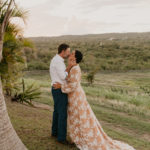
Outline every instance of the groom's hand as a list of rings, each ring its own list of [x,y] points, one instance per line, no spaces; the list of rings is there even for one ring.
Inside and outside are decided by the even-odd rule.
[[[56,89],[57,89],[61,88],[61,84],[57,82],[53,84],[53,88]]]

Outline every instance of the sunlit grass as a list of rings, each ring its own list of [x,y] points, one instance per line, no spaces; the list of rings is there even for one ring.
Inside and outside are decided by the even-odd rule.
[[[133,146],[138,150],[149,150],[150,148],[150,103],[150,99],[149,95],[144,92],[140,87],[141,85],[144,86],[149,82],[150,73],[145,73],[140,72],[134,73],[128,72],[130,73],[117,73],[101,74],[97,74],[95,83],[92,85],[87,84],[85,79],[82,80],[82,85],[84,89],[87,96],[87,99],[93,111],[97,117],[107,134],[114,139],[120,140],[128,143]],[[21,123],[19,119],[12,119],[16,129],[27,146],[32,150],[44,150],[48,149],[56,150],[54,149],[63,150],[76,150],[76,148],[68,148],[67,146],[61,147],[61,145],[57,144],[55,140],[49,137],[50,133],[49,127],[51,123],[52,115],[52,111],[50,111],[50,118],[49,117],[49,112],[45,111],[42,117],[46,117],[40,120],[40,116],[41,110],[37,110],[30,108],[30,117],[35,116],[34,111],[37,113],[36,119],[39,119],[38,125],[33,123],[30,119],[31,123],[25,121],[28,117],[21,120],[22,122],[26,122],[25,124]],[[41,89],[42,93],[41,98],[34,100],[37,102],[43,103],[53,107],[53,101],[51,93],[51,85],[49,73],[40,71],[38,72],[28,72],[24,78],[27,85],[33,83]],[[36,136],[35,140],[33,134],[28,134],[28,137],[32,138],[34,145],[24,136],[25,135],[21,132],[26,132],[26,128],[29,128]],[[15,116],[19,112],[14,112],[10,109],[11,116]],[[22,128],[23,131],[19,132],[22,125]],[[25,116],[28,116],[28,112],[26,112]],[[39,140],[43,141],[39,145]],[[45,122],[43,126],[41,122]],[[50,122],[46,120],[50,119]]]

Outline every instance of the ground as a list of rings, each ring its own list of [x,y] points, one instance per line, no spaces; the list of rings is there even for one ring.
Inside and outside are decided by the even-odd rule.
[[[117,73],[101,73],[96,75],[95,81],[94,85],[88,85],[83,76],[82,84],[87,96],[87,99],[106,133],[114,139],[120,140],[126,142],[134,147],[138,150],[150,150],[150,99],[149,95],[144,92],[139,86],[147,86],[150,82],[150,71],[147,72],[139,72]],[[38,72],[28,72],[25,76],[25,80],[28,85],[33,81],[36,85],[41,87],[42,94],[40,99],[36,99],[35,108],[30,106],[13,102],[13,104],[7,97],[6,101],[8,110],[12,123],[18,134],[22,140],[29,150],[77,150],[77,148],[64,146],[58,143],[54,138],[50,137],[51,133],[51,126],[53,106],[53,101],[51,96],[50,85],[50,81],[48,72],[42,71]]]

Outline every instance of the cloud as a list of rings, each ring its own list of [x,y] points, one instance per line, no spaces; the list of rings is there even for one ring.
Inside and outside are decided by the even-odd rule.
[[[89,0],[77,0],[73,1],[67,0],[18,0],[22,6],[30,10],[29,16],[28,25],[25,29],[25,36],[38,36],[43,35],[49,36],[67,34],[82,34],[93,33],[124,32],[149,31],[150,21],[150,15],[149,17],[150,9],[150,1],[146,0],[93,0],[95,1]]]
[[[71,34],[86,34],[95,33],[95,34],[97,33],[112,32],[111,29],[113,27],[121,25],[118,23],[113,23],[111,24],[103,22],[92,22],[86,19],[82,20],[84,19],[78,19],[78,18],[74,16],[75,17],[73,17],[70,19],[69,20],[65,25],[65,27],[66,27],[64,32],[62,33],[66,35]]]

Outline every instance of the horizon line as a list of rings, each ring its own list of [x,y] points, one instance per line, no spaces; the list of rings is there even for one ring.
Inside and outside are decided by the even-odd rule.
[[[62,35],[50,36],[44,35],[46,36],[23,36],[26,38],[35,38],[42,37],[40,38],[44,37],[48,37],[52,38],[57,37],[70,36],[80,36],[93,35],[98,35],[111,34],[124,34],[135,33],[133,34],[138,33],[150,33],[150,31],[146,31],[142,32],[114,32],[106,33],[108,32],[102,33],[94,33],[80,34],[66,34]]]

